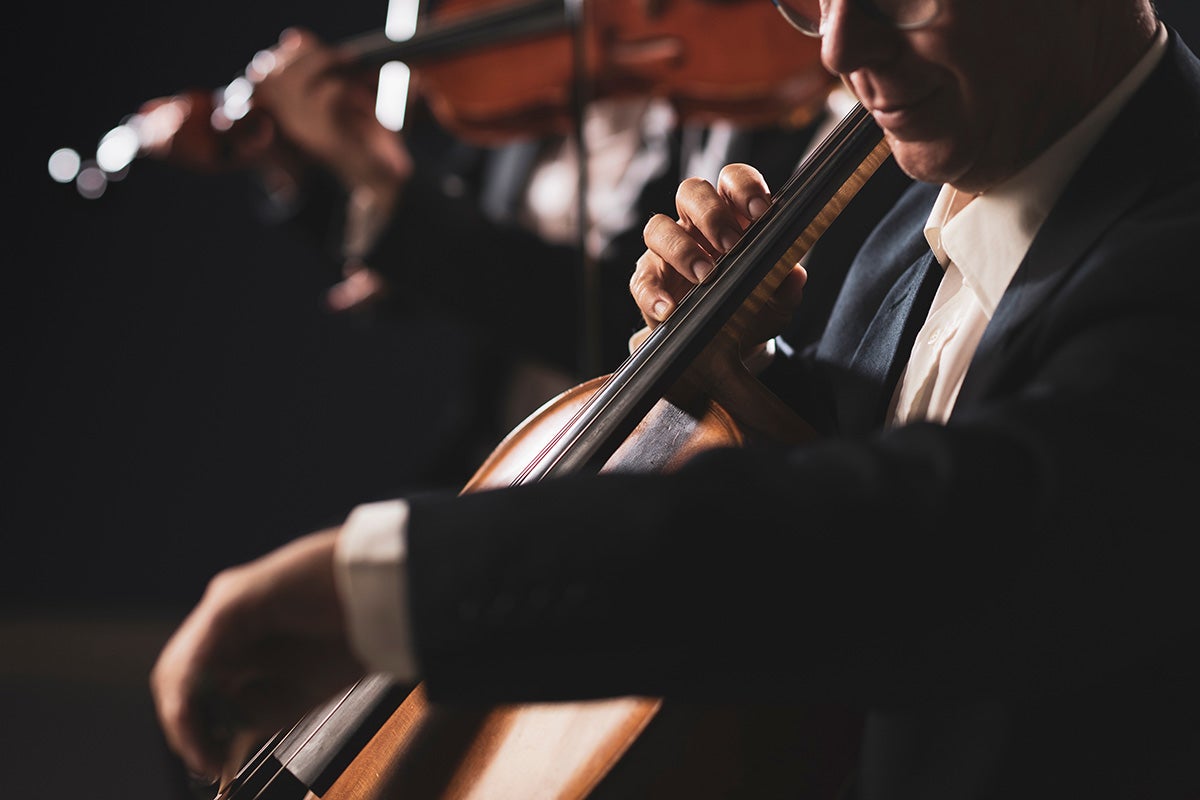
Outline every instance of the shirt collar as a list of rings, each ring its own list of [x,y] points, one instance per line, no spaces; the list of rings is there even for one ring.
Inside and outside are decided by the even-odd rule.
[[[924,230],[929,245],[944,269],[952,261],[962,274],[964,285],[971,289],[989,318],[1065,185],[1112,120],[1158,64],[1166,48],[1167,32],[1160,22],[1153,45],[1128,74],[1081,121],[1028,166],[1008,180],[973,198],[943,184]]]

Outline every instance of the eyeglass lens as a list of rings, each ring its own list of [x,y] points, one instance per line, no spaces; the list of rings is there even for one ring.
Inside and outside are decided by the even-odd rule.
[[[877,17],[885,19],[901,29],[919,28],[932,22],[940,10],[939,0],[855,0],[864,11]],[[821,22],[828,11],[830,0],[771,0],[793,26],[810,35],[820,35]]]

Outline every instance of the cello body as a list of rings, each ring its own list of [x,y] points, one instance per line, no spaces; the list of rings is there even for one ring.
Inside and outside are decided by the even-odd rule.
[[[749,687],[716,687],[704,703],[632,697],[579,702],[455,708],[430,704],[421,685],[385,710],[390,714],[314,792],[324,800],[459,798],[577,800],[584,798],[791,798],[832,800],[841,794],[855,760],[860,719],[844,709],[786,702],[751,703]],[[770,441],[802,444],[816,434],[747,370],[742,357],[761,309],[803,256],[889,154],[881,132],[861,106],[851,112],[779,192],[771,206],[718,261],[713,278],[693,288],[612,375],[586,383],[555,398],[507,436],[464,489],[465,493],[590,471],[669,471],[705,450]],[[310,796],[256,790],[249,793],[223,792],[219,800],[299,800]],[[313,753],[333,747],[319,727],[303,729],[299,749]],[[277,758],[267,783],[286,783],[287,763]],[[291,740],[261,761],[295,749]]]
[[[855,750],[856,721],[835,710],[786,706],[749,707],[714,699],[712,703],[679,705],[656,698],[629,697],[581,702],[510,705],[484,709],[443,708],[430,704],[421,686],[411,693],[321,800],[370,800],[392,798],[431,800],[561,800],[589,798],[643,798],[802,797],[811,800],[834,800],[849,771]],[[725,408],[708,399],[677,403],[666,399],[659,401],[609,460],[605,469],[667,471],[708,448],[744,445],[746,435]],[[522,472],[600,388],[605,378],[597,378],[567,391],[544,406],[504,439],[463,491],[497,488],[517,481]]]

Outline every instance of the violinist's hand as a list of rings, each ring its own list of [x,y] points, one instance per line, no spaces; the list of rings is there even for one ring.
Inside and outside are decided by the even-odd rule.
[[[716,187],[698,177],[685,180],[678,188],[676,198],[678,219],[674,220],[661,213],[652,217],[644,229],[644,239],[648,249],[639,259],[629,289],[647,325],[646,334],[668,317],[690,286],[705,281],[713,269],[716,258],[728,251],[738,240],[750,222],[762,215],[769,206],[770,194],[763,176],[753,166],[734,164],[722,168]],[[752,330],[748,346],[763,342],[781,332],[799,305],[806,276],[804,269],[797,264],[762,311]]]
[[[335,51],[310,32],[294,28],[283,31],[277,45],[252,62],[248,74],[256,83],[253,103],[270,117],[284,138],[309,158],[334,173],[349,191],[365,188],[391,196],[399,192],[413,171],[413,161],[400,136],[384,127],[375,116],[376,92],[375,73],[351,68]]]
[[[275,159],[277,146],[273,124],[260,110],[253,109],[235,125],[230,124],[227,129],[213,124],[219,115],[212,91],[190,90],[171,95],[152,99],[143,103],[137,112],[141,150],[144,155],[200,173],[217,173],[249,168],[261,168]]]
[[[194,773],[214,780],[228,767],[233,751],[249,735],[260,740],[293,722],[365,673],[364,667],[352,656],[334,581],[334,551],[337,529],[330,529],[301,538],[253,562],[221,572],[210,583],[202,599],[165,646],[151,674],[151,688],[158,716],[168,743]]]
[[[331,311],[340,313],[351,312],[366,309],[384,300],[391,292],[391,288],[386,277],[376,270],[359,262],[351,261],[343,265],[342,280],[330,287],[325,294],[325,305]]]

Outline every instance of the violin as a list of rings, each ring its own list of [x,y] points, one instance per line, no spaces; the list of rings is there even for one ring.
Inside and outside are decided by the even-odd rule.
[[[428,703],[420,686],[406,695],[385,676],[373,675],[266,744],[221,791],[217,800],[301,800],[313,793],[325,800],[493,797],[535,798],[784,796],[828,800],[837,796],[853,762],[857,721],[835,710],[812,707],[681,706],[660,698],[621,698],[583,703],[558,703],[471,710],[439,708]],[[505,438],[463,490],[467,492],[599,471],[668,471],[705,449],[767,441],[804,443],[817,435],[744,367],[741,354],[752,321],[775,290],[890,153],[880,130],[862,106],[856,106],[777,193],[771,206],[716,263],[712,279],[694,287],[615,372],[583,384],[553,399]],[[776,755],[790,746],[805,756],[802,764]]]
[[[334,44],[339,69],[377,79],[379,66],[400,60],[412,71],[410,94],[425,104],[442,126],[465,141],[489,146],[520,137],[572,132],[583,101],[616,97],[655,97],[667,100],[684,121],[728,120],[743,125],[777,124],[806,125],[818,114],[835,79],[820,65],[818,40],[796,37],[766,0],[577,0],[580,11],[573,16],[565,0],[442,0],[418,21],[414,35],[397,41],[379,29]],[[122,172],[139,156],[166,158],[194,170],[211,171],[246,166],[238,148],[259,135],[258,112],[253,101],[256,69],[253,60],[243,75],[216,91],[192,90],[149,103],[103,137],[97,150],[94,182]],[[755,48],[730,48],[728,41],[759,42]]]
[[[577,30],[567,25],[561,1],[526,22],[541,32],[460,51],[451,58],[419,58],[411,62],[417,71],[417,86],[443,125],[469,142],[494,143],[514,136],[569,131],[581,90],[586,99],[635,96],[664,98],[688,121],[728,120],[744,126],[789,122],[801,127],[813,118],[832,85],[832,76],[821,66],[818,40],[798,40],[768,3],[751,0],[601,0],[583,3]],[[490,7],[503,8],[496,0],[442,0],[436,8],[433,25],[462,25]],[[730,42],[755,41],[755,48],[729,47]]]

